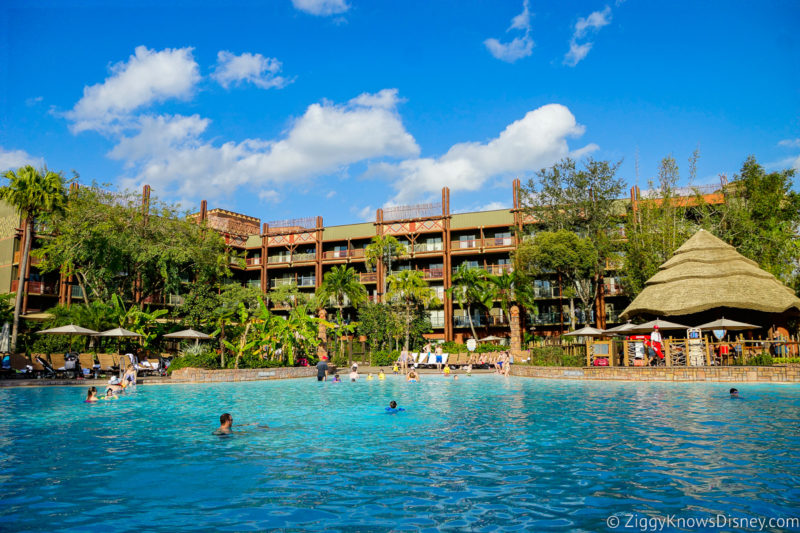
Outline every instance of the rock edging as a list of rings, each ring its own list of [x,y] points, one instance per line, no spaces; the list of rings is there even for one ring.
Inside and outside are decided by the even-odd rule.
[[[188,367],[172,371],[170,382],[175,383],[195,383],[256,381],[282,379],[306,378],[316,376],[316,369],[312,367],[287,367],[244,369],[228,369],[214,370]]]

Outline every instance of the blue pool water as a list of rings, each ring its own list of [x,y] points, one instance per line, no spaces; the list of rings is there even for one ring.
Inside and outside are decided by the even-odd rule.
[[[673,515],[686,519],[724,515],[743,518],[800,516],[800,387],[783,385],[741,385],[742,400],[729,400],[726,384],[610,383],[536,380],[485,375],[451,381],[434,375],[413,386],[391,376],[386,382],[320,383],[309,379],[235,384],[146,386],[118,401],[84,405],[84,388],[0,389],[0,530],[261,530],[265,529],[365,531],[460,530],[484,531],[607,530],[606,519],[612,514],[625,521]],[[251,422],[270,425],[269,430],[243,426],[234,437],[212,437],[220,412],[233,413],[235,425]],[[408,411],[390,416],[382,411],[392,398]]]

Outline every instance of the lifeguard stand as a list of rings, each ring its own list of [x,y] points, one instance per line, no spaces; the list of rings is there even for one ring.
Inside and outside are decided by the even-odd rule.
[[[687,349],[688,353],[687,362],[687,366],[704,366],[706,362],[706,348],[701,329],[695,328],[689,328],[687,331]]]

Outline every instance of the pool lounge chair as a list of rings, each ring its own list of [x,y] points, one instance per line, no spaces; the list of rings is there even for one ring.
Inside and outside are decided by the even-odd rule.
[[[99,353],[101,354],[97,354],[97,358],[100,364],[100,373],[109,373],[116,374],[120,370],[118,362],[113,354]]]
[[[73,353],[66,354],[51,354],[50,358],[50,362],[56,373],[66,377],[75,378],[83,376],[77,354]]]
[[[35,357],[35,361],[37,361],[41,370],[43,377],[48,378],[54,378],[58,377],[58,374],[54,367],[45,359],[40,355]],[[36,365],[33,366],[36,368]]]

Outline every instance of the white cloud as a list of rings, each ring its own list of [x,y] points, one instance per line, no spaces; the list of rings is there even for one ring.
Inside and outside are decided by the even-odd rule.
[[[110,67],[111,75],[102,83],[84,88],[84,94],[71,111],[67,111],[64,115],[73,122],[71,129],[75,133],[87,130],[112,131],[124,125],[134,111],[153,102],[162,101],[172,98],[187,98],[191,96],[194,87],[200,79],[199,68],[192,55],[192,48],[168,49],[157,51],[150,50],[143,46],[139,46],[127,62],[120,62]]]
[[[375,94],[362,94],[345,104],[317,103],[310,105],[304,114],[293,122],[284,138],[277,140],[249,139],[238,143],[228,142],[218,146],[202,138],[210,122],[198,116],[145,116],[140,118],[135,135],[121,137],[116,147],[109,153],[110,157],[123,160],[133,173],[125,184],[130,186],[144,183],[167,188],[177,187],[182,195],[196,195],[199,187],[203,187],[205,193],[227,191],[246,183],[258,185],[288,183],[336,171],[356,162],[387,157],[415,157],[420,151],[414,139],[405,129],[395,107],[399,100],[396,89],[388,89]]]
[[[375,210],[370,204],[360,209],[354,207],[350,209],[352,213],[356,214],[359,219],[365,222],[371,222],[375,221],[375,217],[376,215]]]
[[[336,191],[334,190],[330,190],[326,195],[326,199],[330,199],[334,197],[336,195]]]
[[[523,58],[531,55],[534,43],[530,36],[531,30],[529,4],[529,0],[524,0],[523,5],[523,11],[518,15],[513,18],[510,26],[506,31],[522,31],[524,35],[515,37],[511,42],[503,43],[495,38],[489,38],[484,41],[484,44],[491,54],[497,59],[511,63]]]
[[[571,66],[576,66],[580,61],[584,59],[591,49],[593,44],[592,42],[577,43],[579,40],[609,24],[611,20],[611,8],[607,6],[601,11],[596,11],[584,18],[579,18],[574,27],[574,31],[570,43],[570,48],[564,58],[564,64]]]
[[[292,0],[293,6],[297,9],[313,15],[322,16],[327,16],[346,12],[350,7],[345,0]]]
[[[795,138],[797,139],[787,139],[779,141],[778,145],[782,147],[795,148],[800,147],[800,138]]]
[[[30,155],[25,150],[6,150],[2,147],[0,147],[0,172],[4,172],[11,169],[15,169],[27,165],[31,165],[35,167],[39,167],[43,166],[44,162],[42,158],[37,158]]]
[[[259,54],[244,53],[238,56],[228,51],[219,51],[217,65],[211,77],[226,89],[232,84],[239,85],[243,83],[251,83],[262,89],[282,88],[292,81],[278,74],[283,66],[276,58],[265,57]]]
[[[261,190],[258,195],[259,199],[264,203],[277,203],[280,199],[280,194],[278,191],[271,189],[267,190]]]
[[[559,104],[549,104],[529,112],[521,119],[510,124],[495,138],[486,143],[466,142],[453,145],[447,153],[438,158],[421,158],[405,160],[397,164],[379,164],[373,170],[394,180],[394,187],[397,192],[393,202],[406,203],[437,193],[444,185],[454,191],[463,190],[471,191],[478,190],[492,177],[535,170],[548,166],[570,154],[567,138],[583,135],[584,127],[578,124],[569,109]],[[577,153],[583,155],[597,148],[594,144],[581,148]]]

